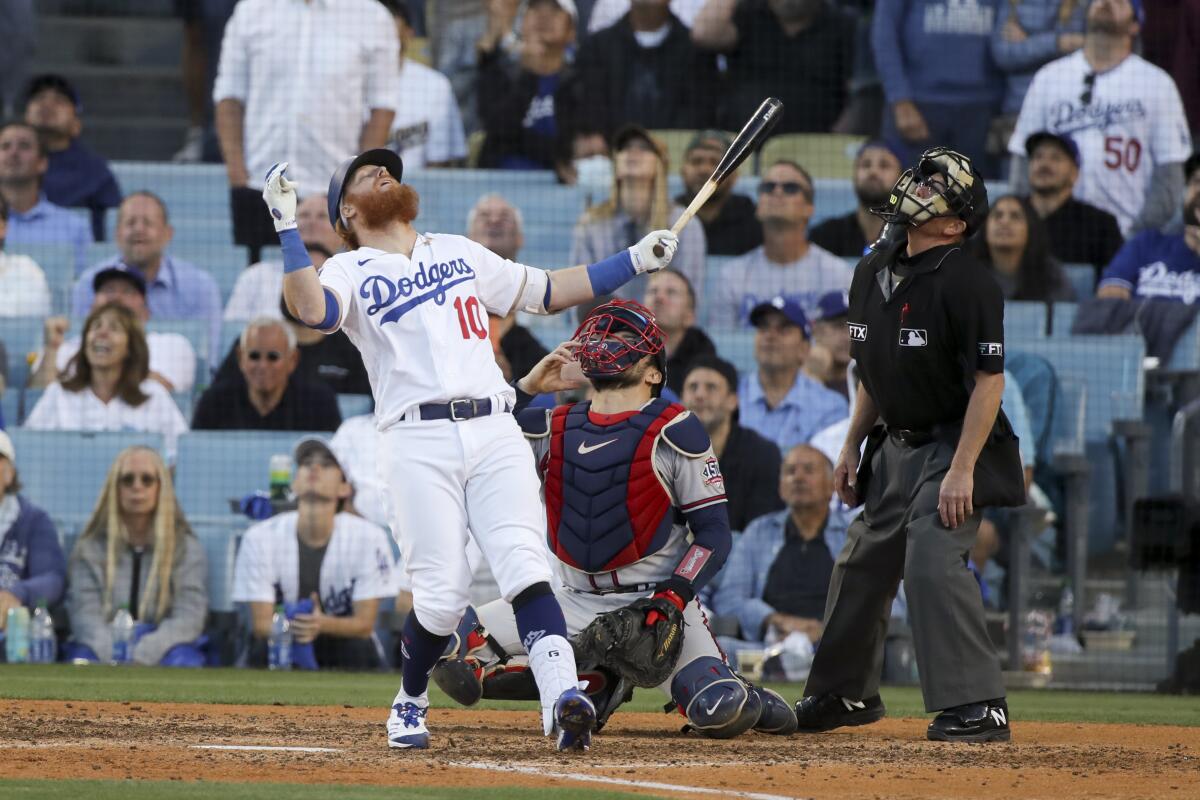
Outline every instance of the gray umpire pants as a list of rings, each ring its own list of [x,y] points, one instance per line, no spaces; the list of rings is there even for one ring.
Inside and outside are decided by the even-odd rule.
[[[867,489],[863,513],[850,525],[845,546],[835,561],[827,601],[824,630],[805,689],[806,696],[830,693],[856,701],[878,694],[890,605],[903,576],[925,709],[931,712],[1005,696],[997,654],[987,634],[980,589],[966,563],[982,517],[979,510],[956,529],[944,528],[938,514],[939,487],[953,457],[953,446],[939,440],[915,448],[899,444],[888,437],[874,455],[874,470]]]

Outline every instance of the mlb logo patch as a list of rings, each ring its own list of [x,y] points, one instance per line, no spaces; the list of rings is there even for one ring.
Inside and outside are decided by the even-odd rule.
[[[928,343],[927,329],[923,329],[901,328],[899,334],[899,345],[907,347],[926,347]]]
[[[1003,356],[1004,352],[1002,343],[988,342],[979,342],[978,345],[979,354],[982,356]]]
[[[718,461],[715,457],[709,457],[705,462],[702,472],[702,476],[704,485],[712,485],[718,483],[723,483],[723,477],[721,473]]]
[[[865,342],[867,338],[867,332],[868,328],[866,325],[853,323],[847,323],[850,339],[853,341]]]

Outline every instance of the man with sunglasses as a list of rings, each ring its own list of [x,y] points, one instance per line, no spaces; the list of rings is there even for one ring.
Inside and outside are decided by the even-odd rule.
[[[703,423],[682,406],[661,397],[667,374],[664,334],[647,308],[634,301],[617,300],[596,307],[583,322],[573,340],[558,347],[518,381],[518,421],[534,453],[546,503],[546,536],[564,586],[557,594],[598,711],[601,726],[636,684],[604,655],[599,658],[589,647],[593,621],[603,614],[629,609],[635,615],[636,639],[673,618],[682,621],[678,658],[640,686],[656,686],[677,706],[697,733],[712,738],[730,738],[751,729],[785,735],[794,731],[794,713],[777,693],[748,685],[733,673],[713,636],[696,596],[722,567],[731,547],[724,480]],[[453,657],[437,666],[434,679],[455,700],[470,705],[481,696],[531,700],[537,696],[520,661],[525,649],[511,608],[501,600],[468,611],[458,631],[459,646]],[[549,409],[523,409],[535,395],[580,387],[587,379],[594,391],[590,400]],[[611,649],[637,650],[637,643],[616,636]]]
[[[588,750],[597,710],[579,687],[563,614],[550,586],[553,575],[542,538],[544,526],[533,459],[510,413],[515,397],[495,361],[486,315],[506,316],[516,309],[547,315],[612,293],[641,274],[669,266],[679,241],[669,230],[655,230],[634,245],[589,265],[549,271],[506,260],[463,236],[417,232],[413,225],[421,199],[413,187],[403,182],[404,164],[394,151],[375,148],[345,161],[333,174],[327,194],[329,219],[351,250],[328,259],[318,275],[296,229],[296,186],[284,176],[287,162],[271,167],[263,194],[282,244],[285,299],[297,318],[310,327],[329,333],[343,329],[362,354],[373,390],[381,456],[378,472],[386,479],[415,603],[402,635],[405,658],[401,685],[387,721],[388,746],[397,750],[428,749],[428,678],[468,606],[471,571],[466,544],[473,538],[486,557],[506,602],[511,603],[540,693],[544,735],[555,733],[558,750]]]
[[[850,291],[847,324],[861,384],[856,394],[849,429],[833,474],[836,492],[846,505],[865,509],[851,525],[831,578],[822,639],[797,713],[800,731],[811,733],[875,722],[886,714],[877,689],[890,604],[903,577],[926,710],[939,713],[926,732],[930,740],[980,742],[1009,740],[1010,730],[998,658],[987,632],[979,588],[966,563],[980,525],[982,506],[1020,506],[1026,497],[1016,438],[1000,406],[1004,383],[1003,297],[988,269],[966,253],[961,243],[985,221],[989,205],[983,181],[966,156],[940,147],[923,154],[918,166],[903,173],[879,214],[887,224],[877,247],[858,264]]]
[[[335,392],[323,382],[306,380],[295,374],[300,360],[296,334],[284,320],[263,316],[250,321],[242,331],[238,349],[238,368],[244,380],[227,380],[216,383],[204,392],[197,403],[192,425],[194,430],[258,430],[335,431],[342,422]]]
[[[814,311],[818,299],[828,291],[846,291],[850,284],[851,271],[841,259],[809,240],[808,223],[814,213],[814,185],[811,177],[801,165],[793,161],[779,159],[766,170],[758,187],[757,217],[762,225],[764,244],[726,265],[708,316],[708,325],[716,327],[732,328],[748,323],[751,310],[778,296],[795,303],[808,315]]]
[[[1182,165],[1193,147],[1179,90],[1170,76],[1132,51],[1144,20],[1142,0],[1094,0],[1087,10],[1084,48],[1041,67],[1032,81],[1008,146],[1012,156],[1010,184],[1015,192],[1024,193],[1028,188],[1026,143],[1033,134],[1043,131],[1072,138],[1080,154],[1079,178],[1074,188],[1074,196],[1115,216],[1126,239],[1138,231],[1161,228],[1174,215],[1183,186]]]

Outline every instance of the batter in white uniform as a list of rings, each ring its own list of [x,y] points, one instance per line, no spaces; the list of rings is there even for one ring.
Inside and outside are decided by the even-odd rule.
[[[412,225],[420,198],[403,180],[403,163],[393,151],[377,148],[345,161],[333,175],[328,192],[329,217],[350,250],[327,260],[318,276],[295,229],[296,186],[284,177],[285,163],[274,166],[267,177],[263,195],[280,235],[285,270],[284,295],[293,315],[325,333],[342,329],[360,351],[371,382],[380,437],[380,470],[388,488],[414,603],[402,636],[405,659],[401,686],[388,720],[388,742],[392,748],[427,748],[428,677],[468,604],[471,572],[465,550],[470,535],[489,561],[504,599],[511,603],[539,690],[545,733],[556,731],[558,749],[587,749],[596,715],[592,702],[577,687],[576,669],[563,615],[550,587],[551,570],[541,539],[544,524],[533,458],[510,412],[515,396],[496,365],[488,337],[487,312],[503,316],[518,308],[531,313],[551,313],[611,292],[643,272],[661,269],[669,263],[679,242],[669,231],[655,231],[631,248],[596,263],[549,272],[508,261],[460,235],[418,234]]]

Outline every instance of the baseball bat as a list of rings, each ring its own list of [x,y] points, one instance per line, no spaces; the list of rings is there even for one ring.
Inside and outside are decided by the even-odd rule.
[[[677,236],[698,211],[708,200],[721,182],[739,167],[756,147],[762,143],[781,117],[784,104],[777,98],[770,97],[765,99],[753,115],[745,124],[725,153],[712,174],[671,228],[672,233]],[[654,256],[661,258],[664,252],[660,245],[654,245]]]

